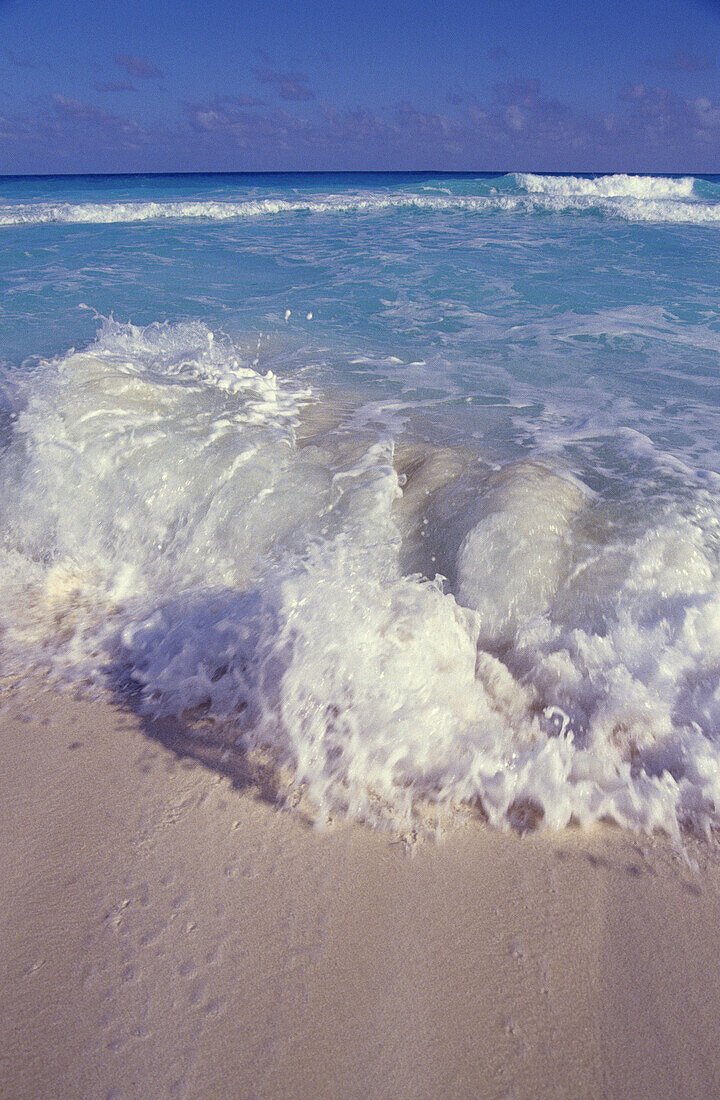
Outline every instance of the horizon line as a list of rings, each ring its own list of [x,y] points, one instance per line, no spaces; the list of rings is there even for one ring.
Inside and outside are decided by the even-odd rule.
[[[60,172],[0,172],[0,180],[69,178],[145,178],[175,176],[280,176],[375,175],[380,176],[407,175],[480,176],[505,176],[515,174],[529,174],[547,176],[602,176],[623,175],[635,177],[720,176],[720,172],[690,170],[690,169],[667,171],[612,169],[588,170],[524,168],[504,169],[447,169],[427,168],[423,169],[300,169],[178,170],[125,172],[76,171]]]

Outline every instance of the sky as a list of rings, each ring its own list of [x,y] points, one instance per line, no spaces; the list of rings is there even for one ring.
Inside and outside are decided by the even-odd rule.
[[[135,0],[0,0],[0,173],[361,170],[720,172],[720,0],[411,0],[169,0],[162,6]]]

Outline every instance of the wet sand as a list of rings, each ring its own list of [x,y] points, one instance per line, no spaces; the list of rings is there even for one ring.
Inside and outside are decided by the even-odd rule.
[[[106,703],[77,700],[49,688],[4,685],[0,714],[2,837],[0,853],[0,1095],[19,1098],[232,1097],[711,1097],[720,1079],[720,859],[706,845],[687,842],[689,862],[662,838],[638,838],[606,826],[554,834],[500,834],[473,821],[437,841],[406,845],[356,825],[316,831],[297,813],[279,811],[249,777],[228,774],[220,752],[194,759],[192,738],[144,726],[137,716]]]

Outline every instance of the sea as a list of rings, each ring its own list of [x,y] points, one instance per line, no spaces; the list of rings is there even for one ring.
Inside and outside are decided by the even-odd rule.
[[[606,820],[646,833],[712,835],[720,824],[720,177],[412,173],[41,177],[0,179],[0,669],[9,678],[41,675],[53,684],[106,697],[141,714],[147,725],[167,721],[274,776],[278,801],[309,808],[319,824],[341,817],[408,831],[474,818],[501,828],[560,828]]]

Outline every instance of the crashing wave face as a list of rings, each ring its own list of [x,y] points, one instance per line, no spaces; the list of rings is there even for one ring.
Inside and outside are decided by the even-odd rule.
[[[544,461],[524,461],[493,468],[477,456],[408,443],[346,414],[344,407],[270,371],[272,353],[216,336],[201,324],[134,326],[106,322],[93,346],[40,364],[16,386],[14,431],[0,459],[3,480],[0,619],[7,671],[43,664],[65,681],[116,693],[150,718],[168,717],[195,730],[199,745],[210,728],[231,753],[262,756],[289,798],[301,794],[321,821],[337,813],[405,829],[426,818],[474,811],[499,827],[531,821],[554,827],[608,818],[628,827],[677,835],[684,826],[706,831],[720,824],[720,510],[707,494],[683,516],[667,504],[639,531],[606,516],[584,484]]]

